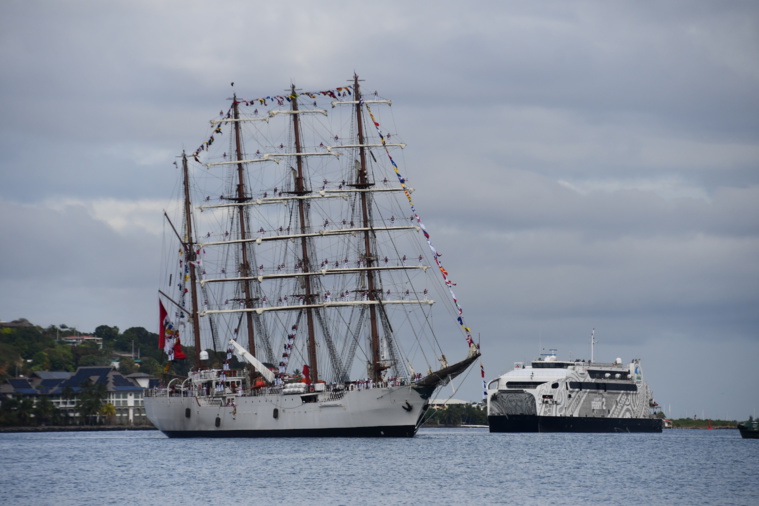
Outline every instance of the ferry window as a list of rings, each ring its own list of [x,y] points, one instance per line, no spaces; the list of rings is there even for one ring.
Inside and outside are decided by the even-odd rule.
[[[544,383],[539,381],[510,381],[506,383],[506,389],[533,389],[540,385]]]
[[[558,382],[554,382],[553,384],[552,382],[551,388],[553,389],[557,389],[559,386]]]
[[[570,365],[568,362],[533,362],[532,367],[536,369],[543,368],[556,368],[554,369],[566,368]]]
[[[608,384],[607,386],[607,390],[612,391],[637,391],[637,386],[634,384]]]
[[[611,391],[637,391],[637,387],[635,384],[623,383],[625,384],[598,382],[569,382],[569,388],[577,390],[588,390]]]

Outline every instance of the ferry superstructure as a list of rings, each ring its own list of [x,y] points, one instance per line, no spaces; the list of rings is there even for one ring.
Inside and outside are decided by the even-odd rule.
[[[512,370],[491,381],[487,389],[488,420],[490,432],[662,432],[662,420],[654,415],[657,405],[653,399],[653,392],[642,378],[641,359],[634,359],[624,365],[619,357],[612,364],[581,360],[559,360],[553,351],[528,364],[517,362]]]

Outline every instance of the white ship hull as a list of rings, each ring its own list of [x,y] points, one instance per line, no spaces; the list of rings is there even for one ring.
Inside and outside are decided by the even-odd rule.
[[[147,416],[156,427],[170,437],[266,437],[311,436],[413,437],[428,406],[429,388],[405,385],[401,386],[296,395],[284,395],[279,393],[239,396],[171,396],[164,393],[144,398]]]

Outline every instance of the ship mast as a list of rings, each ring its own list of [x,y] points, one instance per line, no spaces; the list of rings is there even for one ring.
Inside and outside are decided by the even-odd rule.
[[[294,193],[299,196],[309,194],[304,182],[303,171],[303,160],[301,143],[297,96],[294,83],[291,87],[291,107],[293,119],[293,132],[296,156],[295,181]],[[318,369],[316,349],[314,321],[312,308],[308,307],[306,311],[308,335],[308,354],[310,379],[313,384],[318,380]],[[298,199],[298,213],[301,232],[304,236],[301,240],[302,269],[304,273],[312,272],[309,259],[307,233],[306,204],[304,199]],[[311,284],[311,278],[308,274],[304,276],[305,302],[306,306],[314,303],[314,295]]]
[[[367,229],[363,232],[364,238],[364,259],[367,267],[366,276],[368,295],[368,300],[378,300],[372,268],[375,258],[371,244],[372,230],[369,215],[369,192],[360,192],[360,198],[363,228]],[[367,179],[367,170],[366,149],[364,145],[364,137],[362,115],[362,103],[358,76],[354,74],[354,90],[356,102],[355,106],[359,151],[359,167],[355,187],[361,189],[370,188],[374,184]],[[371,368],[371,374],[373,381],[377,382],[381,381],[380,346],[377,312],[374,305],[370,305],[370,338],[372,359]]]
[[[237,195],[232,199],[240,203],[247,202],[249,198],[246,194],[245,187],[243,159],[240,121],[238,103],[235,93],[233,96],[233,106],[235,137],[235,147],[236,153],[238,182],[237,183]],[[249,309],[253,307],[253,299],[250,281],[249,279],[251,270],[248,255],[248,248],[245,243],[241,243],[242,262],[240,268],[242,280],[241,287],[245,308]],[[248,340],[248,347],[250,354],[255,356],[256,352],[253,319],[252,311],[246,311],[246,320]],[[240,231],[240,239],[244,241],[247,237],[246,218],[244,206],[240,205],[238,208],[238,215]]]
[[[196,256],[195,245],[193,239],[191,206],[189,184],[189,172],[186,154],[183,151],[182,158],[184,196],[185,234],[184,249],[185,247],[185,259],[186,263],[189,267],[189,272],[191,292],[191,312],[190,317],[192,324],[194,340],[195,354],[195,365],[199,369],[201,365],[200,360],[201,345],[199,324],[196,276]]]

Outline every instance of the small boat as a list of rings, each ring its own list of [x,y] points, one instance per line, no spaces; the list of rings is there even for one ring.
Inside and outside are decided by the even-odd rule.
[[[145,392],[146,415],[157,428],[170,437],[415,436],[438,389],[468,369],[480,354],[452,288],[453,284],[410,197],[413,190],[392,155],[406,146],[381,126],[391,120],[390,102],[376,92],[364,97],[357,75],[350,84],[321,91],[300,91],[293,84],[288,91],[241,98],[234,94],[230,106],[211,122],[209,137],[193,154],[183,154],[177,172],[181,179],[174,222],[166,212],[172,257],[162,278],[160,297],[160,345],[168,357],[165,386]],[[462,346],[460,361],[449,364],[441,350],[449,350],[457,332]],[[194,344],[195,367],[188,373],[176,363],[193,358],[180,346]]]
[[[738,428],[742,438],[750,438],[759,439],[759,420],[755,420],[752,416],[747,421],[738,423]]]

